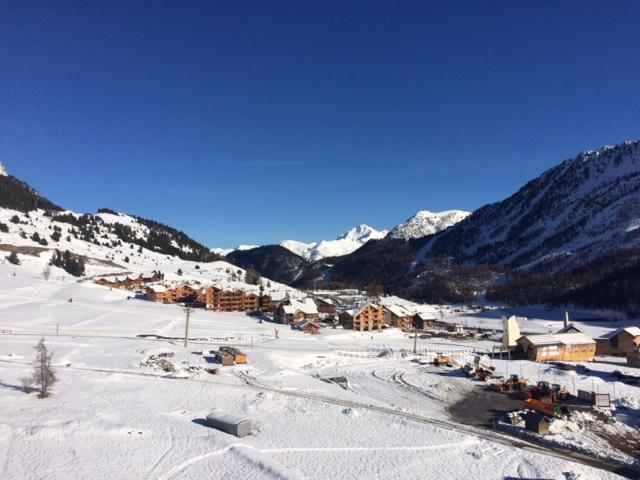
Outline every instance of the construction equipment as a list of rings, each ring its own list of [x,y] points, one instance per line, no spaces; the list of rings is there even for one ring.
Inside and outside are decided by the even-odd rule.
[[[526,391],[527,385],[527,381],[516,374],[511,374],[508,379],[503,382],[494,384],[491,385],[491,388],[500,393],[521,392]]]
[[[559,384],[551,384],[546,381],[539,381],[537,385],[530,390],[530,394],[532,398],[540,401],[554,403],[561,402],[570,397],[570,393]]]
[[[481,381],[485,381],[493,376],[495,369],[494,367],[486,367],[477,363],[466,363],[461,369],[467,378],[472,378],[477,379]]]
[[[562,407],[554,403],[550,402],[541,401],[534,398],[529,398],[525,400],[525,407],[540,413],[551,416],[559,416],[564,415],[569,413],[567,407]]]
[[[436,366],[445,366],[452,367],[457,366],[460,364],[448,356],[444,355],[439,355],[434,359],[433,364]]]
[[[231,356],[236,364],[247,364],[247,356],[242,352],[238,349],[234,347],[224,346],[219,347],[220,352],[221,352]]]

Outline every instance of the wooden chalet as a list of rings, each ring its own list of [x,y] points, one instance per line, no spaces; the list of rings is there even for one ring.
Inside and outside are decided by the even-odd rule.
[[[231,312],[242,311],[247,312],[252,311],[269,310],[271,307],[271,298],[267,295],[261,295],[245,292],[241,290],[227,291],[217,287],[213,286],[206,289],[204,296],[204,302],[206,309],[221,312]]]
[[[413,329],[413,313],[405,307],[401,305],[388,305],[383,307],[384,313],[385,321],[388,326],[402,329],[404,331],[409,331]]]
[[[344,311],[340,313],[339,318],[340,322],[343,326],[343,328],[364,331],[371,331],[375,329],[379,330],[387,327],[385,320],[384,309],[377,305],[369,303],[361,307]]]
[[[528,359],[541,362],[560,361],[590,361],[594,359],[596,352],[596,342],[590,337],[583,333],[564,333],[562,334],[536,335],[521,336],[517,341],[518,348],[523,352]]]
[[[287,325],[295,325],[304,320],[315,321],[320,318],[317,306],[314,300],[310,298],[307,298],[303,301],[291,300],[287,300],[279,304],[275,311],[274,320],[279,323]]]
[[[429,312],[418,312],[412,317],[413,328],[419,330],[432,330],[436,328],[436,324],[437,320],[434,314]]]
[[[337,307],[331,299],[320,298],[318,297],[314,299],[318,312],[320,318],[323,319],[331,317],[337,317]]]
[[[201,298],[201,291],[187,284],[184,284],[172,289],[162,285],[151,285],[146,290],[148,300],[167,304],[180,303],[198,303]]]
[[[149,277],[144,277],[141,273],[138,277],[133,279],[128,276],[121,280],[117,276],[114,280],[110,280],[104,277],[97,279],[94,283],[112,288],[125,289],[130,290],[143,287],[148,284],[156,282],[162,279],[162,274],[156,273]]]
[[[598,355],[625,355],[629,352],[633,352],[640,347],[640,327],[627,327],[625,328],[620,328],[615,331],[596,339],[597,346],[596,351]]]

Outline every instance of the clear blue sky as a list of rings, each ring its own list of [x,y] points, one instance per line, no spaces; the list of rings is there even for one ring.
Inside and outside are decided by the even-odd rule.
[[[419,210],[474,209],[507,196],[531,178],[580,151],[640,137],[640,2],[636,1],[446,1],[215,1],[32,2],[4,0],[0,4],[0,160],[15,174],[67,209],[91,212],[103,206],[156,219],[182,229],[209,246],[275,242],[287,238],[309,241],[330,238],[360,222],[387,229]]]

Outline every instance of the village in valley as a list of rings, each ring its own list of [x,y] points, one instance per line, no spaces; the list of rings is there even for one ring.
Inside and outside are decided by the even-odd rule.
[[[277,285],[255,273],[227,265],[226,270],[237,286],[195,279],[205,266],[182,267],[179,275],[168,281],[160,270],[131,275],[97,275],[88,282],[119,298],[132,308],[152,302],[175,313],[169,329],[137,331],[137,339],[166,341],[169,348],[156,348],[139,363],[143,370],[171,378],[190,379],[220,385],[231,379],[250,387],[272,393],[299,387],[280,378],[272,358],[265,359],[265,352],[288,357],[285,368],[307,376],[302,389],[321,402],[328,394],[337,395],[352,413],[376,405],[399,414],[425,415],[424,422],[436,412],[453,424],[510,444],[547,450],[588,465],[627,476],[636,472],[640,443],[636,430],[640,422],[640,327],[607,313],[534,309],[529,312],[491,305],[422,305],[398,297],[358,290],[298,290]],[[211,427],[242,437],[261,434],[263,419],[244,412],[229,424],[214,415],[206,417]],[[94,336],[69,324],[62,335]],[[361,376],[368,362],[375,359],[370,378],[363,382]],[[2,330],[6,334],[19,334],[32,329]],[[379,389],[386,384],[388,391],[380,397]],[[58,324],[54,341],[60,341]]]
[[[38,2],[5,0],[0,7],[0,480],[640,480],[640,1],[472,2],[286,0],[270,1]]]
[[[298,289],[269,279],[250,268],[241,268],[225,261],[195,262],[127,244],[112,248],[75,237],[73,226],[57,221],[78,218],[0,210],[0,219],[21,218],[4,236],[19,247],[6,246],[18,260],[0,263],[0,322],[2,401],[15,415],[6,423],[3,447],[18,478],[35,468],[27,453],[34,445],[61,456],[52,466],[63,476],[89,462],[113,473],[113,456],[138,451],[121,465],[136,478],[190,478],[214,470],[256,476],[262,470],[289,478],[326,478],[327,467],[317,471],[310,467],[319,454],[329,459],[337,477],[346,470],[365,477],[370,466],[385,472],[387,478],[413,477],[425,469],[440,468],[439,456],[448,457],[455,479],[468,468],[492,478],[497,467],[502,475],[532,475],[551,478],[570,473],[576,478],[632,477],[638,472],[640,409],[640,329],[638,323],[615,312],[546,306],[514,307],[486,302],[459,304],[424,304],[372,289]],[[21,385],[32,366],[32,348],[41,336],[51,352],[51,364],[58,380],[45,402],[52,408],[27,421],[25,400],[40,402]],[[83,254],[85,273],[78,277],[57,266],[47,250],[30,247],[34,231],[62,231],[60,242]],[[139,221],[122,214],[100,213],[94,227],[95,236],[117,244],[115,234],[123,223],[144,234]],[[97,417],[83,398],[101,398]],[[334,435],[347,421],[351,434],[339,438]],[[50,437],[64,439],[62,453],[57,443],[46,447]],[[407,454],[437,450],[439,457]],[[372,452],[386,453],[371,464]],[[352,463],[356,451],[366,463]],[[123,413],[120,404],[136,404]],[[314,430],[315,440],[309,440],[306,430]],[[124,445],[111,451],[116,440]]]

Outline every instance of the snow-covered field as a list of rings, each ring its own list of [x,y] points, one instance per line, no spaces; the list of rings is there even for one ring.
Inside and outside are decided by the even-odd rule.
[[[0,265],[0,331],[0,385],[0,479],[144,478],[165,480],[180,478],[314,479],[523,478],[616,478],[615,474],[553,455],[533,445],[515,443],[505,436],[455,424],[445,409],[472,389],[474,384],[448,370],[413,361],[413,341],[396,329],[363,334],[339,329],[325,329],[316,337],[243,315],[197,311],[191,316],[190,345],[186,349],[181,340],[142,338],[136,335],[183,336],[184,314],[180,307],[127,299],[128,293],[56,276],[44,281],[35,267]],[[20,379],[30,374],[36,341],[45,333],[59,379],[50,398],[41,400],[20,390]],[[245,417],[253,421],[254,435],[240,439],[203,426],[203,418],[212,411]],[[204,369],[216,367],[199,354],[225,344],[240,345],[249,358],[249,364],[223,368],[221,375],[212,375]],[[476,350],[489,347],[488,343],[467,343],[433,339],[420,341],[419,350],[430,355],[442,351],[464,361]],[[539,372],[537,363],[493,361],[499,372],[517,369],[533,380],[540,373],[550,380],[551,372]],[[174,374],[141,363],[162,352],[175,368]],[[637,398],[640,388],[616,384],[617,395]],[[593,380],[575,377],[578,387]],[[621,369],[612,364],[590,368]]]

